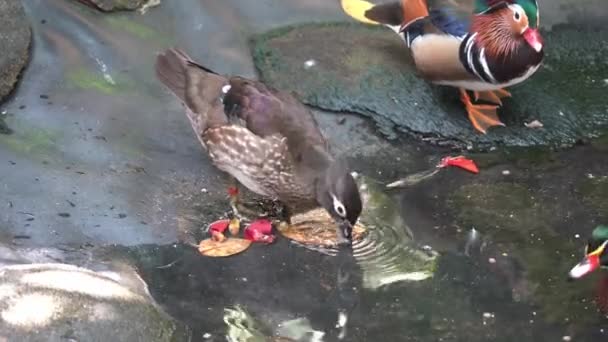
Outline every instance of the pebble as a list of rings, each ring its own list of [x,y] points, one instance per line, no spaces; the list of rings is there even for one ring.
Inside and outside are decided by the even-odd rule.
[[[508,170],[504,170],[503,169],[502,174],[506,176],[510,175],[510,171]]]
[[[578,238],[579,240],[580,236],[579,234],[575,234],[574,236],[577,240]]]
[[[208,339],[211,338],[211,334],[209,333],[204,333],[203,336],[204,339]]]
[[[573,339],[569,336],[563,336],[562,340],[567,342],[572,340]]]
[[[494,258],[490,258],[489,257],[488,262],[492,264],[496,263],[496,259]]]
[[[307,69],[308,69],[316,65],[316,61],[312,59],[308,60],[304,63],[304,68]]]

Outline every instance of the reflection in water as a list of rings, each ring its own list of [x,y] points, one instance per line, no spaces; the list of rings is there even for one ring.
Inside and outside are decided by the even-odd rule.
[[[367,229],[362,238],[353,242],[353,252],[354,258],[363,270],[363,287],[367,289],[376,289],[395,282],[412,281],[420,281],[432,277],[435,261],[438,253],[429,246],[417,246],[413,238],[413,233],[403,218],[394,199],[385,193],[370,179],[357,175],[361,196],[364,203],[364,209],[360,220],[363,226]],[[327,255],[335,256],[339,253],[337,248],[326,247],[309,244],[302,244],[292,240],[292,244]],[[478,237],[475,233],[470,240],[471,247],[478,243]]]
[[[365,206],[362,218],[369,230],[365,237],[353,245],[354,255],[363,270],[363,286],[368,289],[376,289],[382,286],[396,282],[405,281],[420,281],[433,276],[434,262],[438,254],[428,248],[424,250],[415,244],[412,233],[399,211],[398,204],[393,198],[381,191],[380,187],[371,180],[363,177],[357,177]]]
[[[334,341],[340,340],[349,341],[349,326],[351,313],[358,308],[361,295],[360,290],[362,282],[362,271],[350,248],[341,248],[335,256],[331,258],[331,263],[335,276],[332,289],[322,304],[305,317],[300,317],[280,322],[276,328],[265,327],[253,317],[240,305],[224,309],[223,320],[227,326],[226,335],[228,341],[237,342],[288,341],[311,342]]]

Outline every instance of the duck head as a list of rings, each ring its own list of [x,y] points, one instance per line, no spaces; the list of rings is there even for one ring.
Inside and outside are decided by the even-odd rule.
[[[340,244],[349,244],[352,240],[352,230],[360,215],[362,210],[362,203],[358,187],[345,161],[334,161],[327,169],[317,182],[316,196],[319,203],[331,216],[338,226],[338,240]]]
[[[569,279],[573,280],[581,278],[591,273],[595,270],[601,267],[608,267],[608,226],[602,225],[594,229],[586,247],[585,248],[585,256],[582,261],[572,268],[569,274]]]

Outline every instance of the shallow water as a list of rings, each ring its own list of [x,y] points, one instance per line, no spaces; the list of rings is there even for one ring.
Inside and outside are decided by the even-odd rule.
[[[269,246],[255,245],[243,254],[225,259],[203,258],[187,244],[201,239],[205,225],[227,212],[222,175],[209,165],[177,101],[156,82],[152,68],[155,54],[168,46],[179,46],[217,72],[255,76],[247,41],[249,35],[296,22],[347,20],[337,2],[319,1],[167,1],[143,15],[137,13],[101,14],[79,4],[62,0],[25,0],[35,32],[33,58],[15,95],[1,108],[10,114],[6,122],[16,133],[0,136],[0,157],[13,162],[0,170],[2,197],[9,207],[0,214],[1,240],[18,248],[55,247],[100,250],[109,258],[125,258],[137,266],[156,300],[174,317],[186,323],[193,331],[194,340],[279,341],[278,335],[300,341],[313,341],[323,334],[323,341],[560,341],[566,336],[575,341],[605,340],[606,319],[594,301],[604,275],[599,274],[574,284],[565,282],[566,271],[579,260],[586,236],[596,224],[608,221],[602,194],[594,190],[605,188],[606,141],[561,152],[538,150],[513,150],[474,155],[483,172],[474,176],[459,170],[445,170],[429,180],[402,190],[385,191],[384,184],[401,176],[431,169],[449,151],[409,140],[385,143],[363,119],[352,115],[315,112],[336,150],[349,156],[359,174],[367,208],[362,221],[370,227],[369,235],[354,246],[354,254],[341,250],[335,257],[298,247],[283,240]],[[599,1],[577,9],[567,5],[547,7],[547,25],[578,19],[592,8],[602,17]],[[56,258],[84,265],[91,261],[65,256]]]

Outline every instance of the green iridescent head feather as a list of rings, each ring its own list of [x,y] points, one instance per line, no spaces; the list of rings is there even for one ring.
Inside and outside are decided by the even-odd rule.
[[[539,25],[539,9],[538,5],[537,0],[475,0],[474,11],[475,14],[480,14],[485,12],[497,6],[505,3],[516,4],[520,5],[524,10],[528,18],[530,28],[537,28]]]
[[[608,240],[608,226],[604,225],[599,225],[593,230],[592,235],[592,239],[595,240],[599,241]]]

